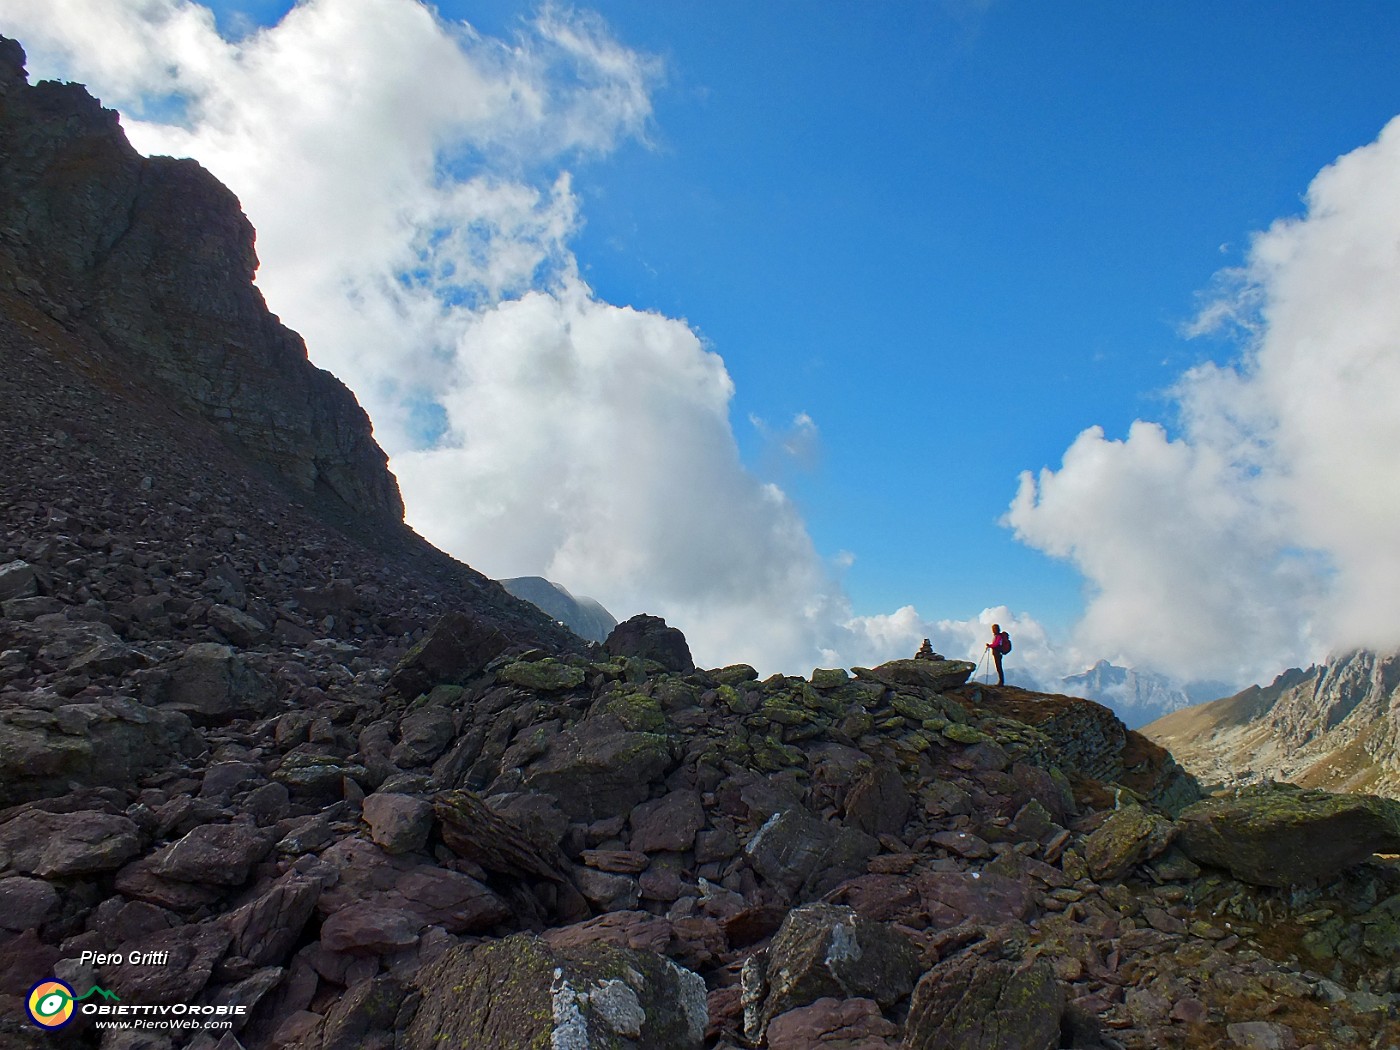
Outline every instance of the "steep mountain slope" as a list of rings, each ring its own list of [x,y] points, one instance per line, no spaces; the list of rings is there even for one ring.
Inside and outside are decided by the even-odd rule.
[[[399,489],[363,411],[340,381],[309,363],[303,342],[268,312],[254,284],[253,232],[232,194],[192,161],[139,157],[126,141],[116,116],[75,84],[27,84],[20,45],[0,38],[0,385],[0,410],[7,455],[0,467],[9,527],[68,516],[67,533],[103,532],[96,520],[141,521],[142,539],[175,562],[196,551],[200,571],[237,561],[238,591],[256,586],[268,627],[304,618],[311,601],[282,611],[293,590],[349,577],[359,601],[404,614],[420,629],[448,603],[475,612],[520,638],[569,647],[579,642],[532,606],[428,545],[403,525]],[[307,562],[307,571],[277,574],[271,553]],[[72,564],[54,564],[43,579],[73,575]],[[382,577],[381,594],[371,603],[362,584]],[[38,543],[42,529],[24,525],[25,549]],[[401,566],[408,586],[397,594],[389,582]]]
[[[1267,687],[1251,687],[1232,697],[1173,713],[1143,728],[1142,733],[1167,748],[1206,783],[1230,784],[1273,779],[1338,791],[1363,791],[1400,798],[1400,656],[1361,651],[1339,655],[1324,665],[1286,671]]]

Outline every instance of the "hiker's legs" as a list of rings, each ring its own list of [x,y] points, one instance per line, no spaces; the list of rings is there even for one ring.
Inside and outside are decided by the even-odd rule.
[[[998,677],[998,684],[1005,686],[1002,662],[1002,654],[999,650],[993,649],[992,651]]]

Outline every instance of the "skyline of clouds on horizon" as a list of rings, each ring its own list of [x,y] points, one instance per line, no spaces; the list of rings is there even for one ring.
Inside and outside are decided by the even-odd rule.
[[[1024,473],[1004,521],[1024,544],[1071,563],[1091,588],[1073,638],[1052,639],[1030,611],[996,606],[967,619],[929,619],[911,606],[858,617],[842,583],[861,552],[819,552],[793,499],[743,462],[730,417],[735,385],[722,357],[683,319],[602,301],[584,279],[572,245],[585,218],[570,172],[649,136],[662,62],[625,46],[595,14],[544,7],[508,41],[441,18],[415,0],[308,0],[279,23],[231,41],[220,36],[212,13],[192,0],[0,0],[0,11],[45,75],[74,76],[115,107],[139,150],[195,156],[235,190],[258,231],[259,285],[273,310],[304,335],[314,360],[347,381],[368,410],[402,485],[411,523],[440,546],[492,576],[545,575],[619,613],[658,612],[684,628],[700,660],[798,672],[909,655],[925,635],[947,654],[976,656],[994,619],[1016,635],[1016,670],[1046,686],[1103,658],[1186,677],[1261,680],[1336,643],[1400,644],[1400,551],[1386,545],[1400,519],[1400,496],[1384,490],[1400,459],[1394,395],[1400,393],[1400,312],[1391,289],[1400,273],[1397,124],[1317,176],[1303,217],[1284,219],[1254,238],[1246,268],[1226,274],[1200,312],[1199,329],[1242,322],[1250,336],[1239,362],[1196,367],[1178,382],[1171,428],[1141,419],[1119,440],[1088,422],[1058,468]],[[801,465],[832,437],[804,412],[784,425],[749,419],[775,455]]]

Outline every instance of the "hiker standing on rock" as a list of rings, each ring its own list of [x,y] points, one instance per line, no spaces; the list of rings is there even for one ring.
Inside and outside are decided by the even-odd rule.
[[[998,686],[1005,686],[1002,661],[1005,654],[1010,652],[1012,647],[1010,638],[1008,633],[1001,630],[1000,625],[992,624],[992,641],[985,646],[992,653],[998,676]]]

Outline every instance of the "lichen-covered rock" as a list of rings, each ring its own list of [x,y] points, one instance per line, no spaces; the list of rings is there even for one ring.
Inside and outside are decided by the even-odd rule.
[[[1061,1020],[1065,1010],[1065,995],[1049,962],[1041,958],[1029,962],[1002,957],[994,950],[968,950],[940,963],[921,978],[915,988],[905,1026],[904,1047],[909,1050],[1047,1050],[1060,1046]]]
[[[906,937],[886,925],[860,919],[851,908],[816,903],[790,911],[768,949],[746,961],[743,978],[746,1034],[751,1040],[760,1040],[772,1018],[825,997],[871,999],[883,1006],[890,1006],[910,993],[922,967],[917,953]]]
[[[1087,838],[1084,847],[1084,856],[1093,877],[1100,880],[1118,879],[1135,865],[1150,860],[1164,852],[1175,837],[1176,829],[1172,822],[1135,805],[1130,805],[1116,811]]]
[[[1195,861],[1228,870],[1237,878],[1258,885],[1280,887],[1321,883],[1377,853],[1400,853],[1400,802],[1375,796],[1334,794],[1279,784],[1249,789],[1233,798],[1207,799],[1185,810],[1177,820],[1179,846]]]
[[[664,619],[646,614],[638,614],[617,625],[608,636],[603,646],[611,656],[636,658],[646,661],[653,661],[666,670],[684,672],[695,668],[686,639],[679,629],[668,626]]]
[[[311,745],[303,745],[284,756],[278,768],[272,774],[272,779],[286,788],[294,798],[307,802],[332,803],[343,797],[348,781],[360,782],[369,779],[365,767],[339,756],[320,753]]]
[[[503,681],[537,692],[548,692],[572,689],[582,684],[586,676],[584,668],[555,659],[547,658],[536,661],[516,661],[507,665],[498,672],[498,677]]]
[[[968,661],[952,660],[935,661],[909,659],[889,661],[873,669],[855,668],[858,677],[872,679],[894,687],[911,687],[937,693],[960,686],[966,683],[976,666]]]
[[[575,820],[591,821],[626,813],[649,796],[651,784],[671,769],[674,764],[667,738],[657,733],[622,731],[614,720],[589,718],[576,727],[562,732],[551,742],[546,753],[529,768],[524,781],[525,788],[554,796],[562,810]]]
[[[697,1050],[702,1044],[708,1019],[705,983],[700,977],[659,956],[599,942],[555,949],[534,935],[520,934],[478,948],[454,947],[419,972],[414,980],[423,998],[403,1037],[408,1047],[469,1046],[476,1050],[521,1050],[525,1048],[569,1050]]]

